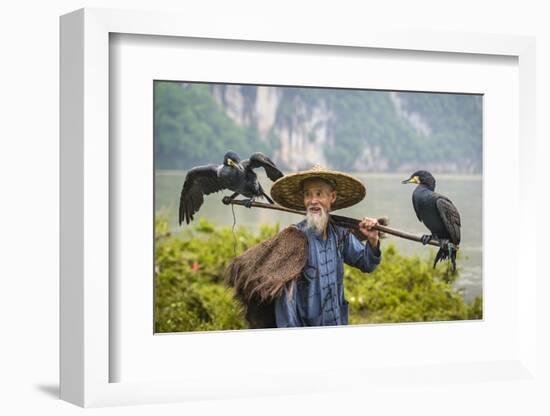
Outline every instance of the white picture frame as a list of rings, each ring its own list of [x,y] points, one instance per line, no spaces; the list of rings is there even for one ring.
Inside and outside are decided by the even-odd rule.
[[[149,380],[113,382],[112,368],[119,357],[111,345],[112,332],[113,290],[109,277],[116,259],[110,258],[110,230],[114,219],[110,214],[110,173],[116,170],[110,155],[109,139],[110,135],[110,36],[114,34],[210,39],[216,40],[277,43],[282,50],[293,44],[315,47],[329,44],[332,51],[372,49],[433,53],[440,56],[462,54],[475,59],[478,54],[517,58],[519,94],[518,101],[517,165],[518,205],[511,208],[521,223],[533,220],[535,200],[527,197],[534,190],[529,174],[535,159],[535,43],[533,38],[503,35],[452,33],[362,31],[358,33],[344,32],[328,35],[322,30],[302,32],[298,28],[281,31],[276,25],[241,27],[237,33],[228,22],[206,27],[199,22],[177,14],[91,9],[83,9],[61,17],[61,263],[60,398],[84,407],[129,404],[170,402],[223,397],[246,397],[258,395],[314,393],[364,388],[383,389],[397,380],[403,389],[415,381],[428,391],[434,382],[468,382],[481,385],[481,381],[536,382],[536,305],[534,301],[537,275],[535,252],[519,244],[516,264],[511,276],[518,285],[512,316],[516,321],[509,339],[518,344],[489,360],[486,356],[466,362],[441,359],[438,363],[419,360],[402,367],[350,366],[321,368],[320,372],[300,370],[244,369],[240,377],[220,371],[214,379],[211,372],[165,378],[153,377]],[[302,342],[322,342],[324,338],[337,336],[332,331],[294,331]],[[531,227],[524,227],[523,240],[536,241],[536,231]],[[398,330],[417,337],[417,327],[402,325]],[[281,337],[271,332],[264,332],[254,337]],[[352,335],[361,338],[363,329],[357,328]],[[247,374],[267,376],[263,378],[247,378]],[[245,338],[233,340],[238,346]],[[516,277],[521,266],[522,280]],[[330,378],[319,378],[320,374],[329,374]],[[212,334],[197,334],[204,337]]]

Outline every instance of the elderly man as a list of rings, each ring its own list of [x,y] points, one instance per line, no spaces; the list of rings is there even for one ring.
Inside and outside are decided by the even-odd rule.
[[[317,166],[310,170],[284,176],[274,183],[271,190],[272,199],[284,207],[306,210],[307,218],[295,226],[307,236],[307,262],[300,277],[285,285],[281,294],[274,300],[275,321],[277,327],[291,327],[337,325],[344,325],[348,323],[348,305],[344,298],[344,262],[365,272],[372,272],[380,262],[381,256],[378,232],[371,227],[377,224],[377,219],[363,218],[359,226],[360,230],[366,238],[366,244],[362,244],[350,231],[335,225],[330,221],[329,213],[334,210],[351,206],[362,200],[365,195],[365,188],[359,180],[347,174],[327,170]]]

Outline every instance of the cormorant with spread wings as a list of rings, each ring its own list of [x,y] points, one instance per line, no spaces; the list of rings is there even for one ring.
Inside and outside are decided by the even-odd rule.
[[[228,204],[240,194],[248,198],[244,205],[250,208],[256,197],[264,197],[273,205],[273,200],[263,190],[254,171],[255,168],[263,167],[269,179],[275,181],[284,175],[269,157],[259,152],[252,154],[248,160],[241,161],[239,155],[231,151],[225,154],[222,165],[208,165],[195,167],[188,171],[181,192],[179,210],[179,224],[185,221],[188,225],[193,220],[193,216],[200,208],[204,200],[203,196],[226,189],[235,192],[230,196],[225,196],[222,200],[223,204]]]
[[[449,198],[435,192],[435,179],[428,171],[420,170],[412,174],[409,179],[402,181],[403,184],[409,183],[418,184],[413,193],[412,198],[413,206],[418,219],[425,224],[427,228],[431,231],[431,235],[422,235],[422,243],[426,244],[433,238],[439,240],[440,244],[440,248],[436,256],[434,263],[434,268],[438,261],[449,258],[453,266],[453,272],[456,271],[456,250],[460,242],[461,235],[460,230],[461,225],[460,214]]]

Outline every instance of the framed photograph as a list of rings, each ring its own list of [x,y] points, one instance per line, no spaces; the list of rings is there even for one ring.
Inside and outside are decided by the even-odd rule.
[[[154,80],[155,264],[155,333],[270,328],[474,320],[482,318],[482,130],[483,98],[482,94],[375,90]],[[360,219],[367,215],[417,235],[416,241],[389,234],[378,251],[377,242],[365,246],[358,241],[369,241],[364,234],[342,225],[341,215]],[[336,180],[335,199],[311,198],[309,211],[302,202],[301,182],[313,182],[316,177]],[[308,237],[308,259],[298,254],[300,248],[286,250],[294,242],[286,227],[302,227]],[[459,248],[458,265],[454,248],[439,248],[435,238],[429,246],[418,241],[431,235],[426,223]],[[430,200],[442,204],[441,215],[435,204],[433,214],[442,219],[440,224],[431,222]],[[329,213],[334,216],[325,238],[317,239]],[[341,250],[324,260],[326,245]],[[270,257],[261,249],[270,240]],[[348,191],[347,183],[358,186],[353,192]],[[257,182],[259,191],[248,193]],[[280,247],[275,242],[286,239]]]
[[[398,379],[399,388],[420,384],[427,393],[435,383],[535,380],[535,255],[520,240],[511,254],[510,239],[503,237],[501,225],[512,215],[523,225],[535,203],[527,196],[532,185],[528,179],[534,156],[534,39],[478,34],[364,33],[362,37],[335,35],[328,40],[322,31],[304,34],[269,27],[235,35],[227,26],[208,28],[177,15],[85,9],[61,17],[61,398],[81,406],[156,403],[199,399],[382,389]],[[230,149],[239,153],[243,160],[261,151],[286,175],[308,169],[316,162],[346,174],[360,176],[368,195],[356,210],[341,211],[353,218],[390,216],[390,224],[422,235],[422,227],[411,203],[412,188],[400,183],[424,168],[438,179],[437,192],[449,195],[462,214],[463,242],[457,281],[444,261],[432,270],[433,258],[414,258],[440,286],[446,301],[436,315],[418,307],[375,309],[369,299],[375,286],[349,285],[350,326],[250,329],[241,309],[226,291],[220,273],[233,258],[278,229],[302,219],[285,212],[280,217],[258,208],[223,205],[222,198],[233,191],[205,196],[189,225],[177,210],[189,169],[206,164],[222,165]],[[396,303],[413,305],[412,299],[427,299],[410,288],[401,299],[393,293]],[[380,242],[383,257],[385,246],[406,252],[414,244],[394,247],[395,239]],[[355,115],[347,124],[330,124],[335,114]],[[258,168],[260,184],[270,190],[272,181]],[[345,348],[337,360],[326,359],[327,350]],[[535,230],[525,226],[524,241],[536,241]],[[303,132],[289,120],[302,116]],[[435,130],[447,116],[452,125]],[[284,132],[276,118],[287,116]],[[391,272],[372,273],[380,281]],[[273,228],[261,235],[261,223]],[[376,123],[385,126],[376,138]]]

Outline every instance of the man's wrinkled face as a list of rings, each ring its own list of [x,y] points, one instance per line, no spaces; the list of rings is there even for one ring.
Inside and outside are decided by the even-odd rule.
[[[304,203],[307,212],[306,216],[308,227],[313,229],[320,235],[325,229],[328,222],[328,217],[332,204],[336,199],[336,193],[329,184],[323,181],[314,179],[305,182],[303,186],[304,196]]]

